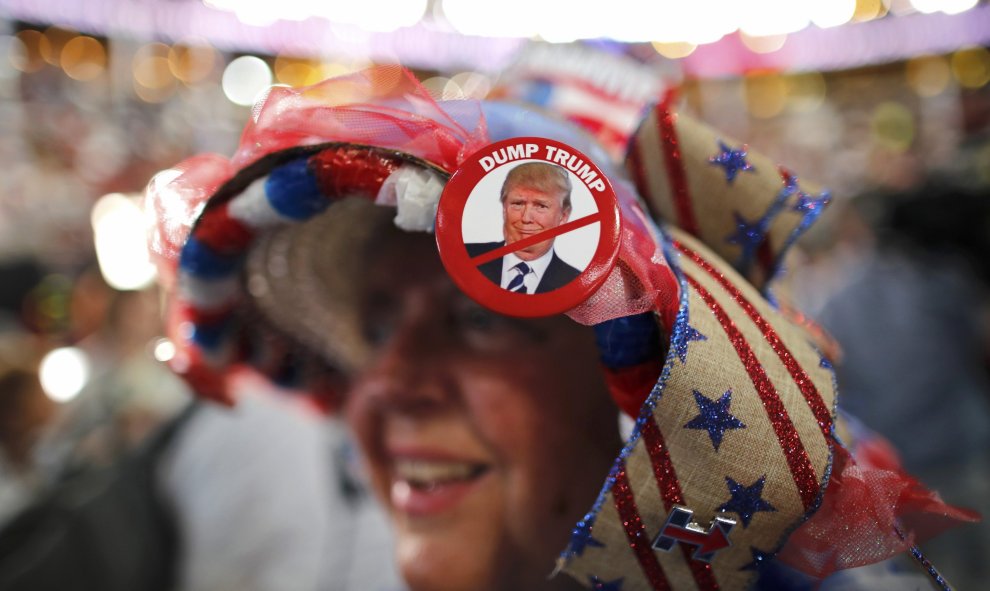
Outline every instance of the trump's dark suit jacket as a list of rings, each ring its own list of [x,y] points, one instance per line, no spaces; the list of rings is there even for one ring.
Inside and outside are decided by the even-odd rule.
[[[580,271],[564,262],[554,252],[550,262],[534,293],[545,293],[562,287],[580,275]],[[478,266],[482,274],[497,285],[501,285],[503,258],[498,258]],[[470,257],[475,257],[505,245],[504,241],[498,242],[465,244]]]

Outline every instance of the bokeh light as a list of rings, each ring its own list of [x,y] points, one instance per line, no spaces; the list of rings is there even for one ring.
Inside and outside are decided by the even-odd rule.
[[[317,83],[324,79],[321,65],[309,59],[287,56],[280,56],[275,60],[274,67],[275,78],[279,83],[294,87],[307,86]]]
[[[172,75],[177,79],[188,85],[196,84],[205,80],[212,74],[218,61],[217,51],[204,41],[192,40],[173,45],[169,50],[167,56],[169,69]]]
[[[756,118],[770,118],[779,114],[785,106],[787,95],[787,85],[785,81],[780,75],[772,73],[747,76],[744,81],[744,94],[748,111]]]
[[[531,7],[540,10],[536,4],[525,0],[503,0],[497,4],[478,3],[474,0],[442,0],[443,13],[448,22],[459,32],[466,35],[472,35],[498,37],[532,37],[538,34],[538,19],[532,13]]]
[[[356,70],[356,67],[337,62],[325,62],[319,65],[319,75],[321,79],[327,79],[345,75],[350,73]]]
[[[166,363],[172,360],[176,354],[176,346],[172,341],[166,338],[160,338],[155,343],[153,347],[153,355],[155,359],[161,362]]]
[[[809,2],[809,15],[811,22],[820,28],[828,28],[838,26],[846,23],[853,19],[857,10],[857,0],[826,0],[822,1]]]
[[[871,131],[874,141],[879,145],[893,152],[901,153],[907,151],[911,146],[915,138],[916,128],[913,114],[907,107],[899,103],[887,101],[878,105],[871,116]]]
[[[225,69],[222,78],[222,88],[225,96],[236,105],[251,106],[259,96],[270,88],[273,82],[272,71],[264,60],[254,56],[241,56],[231,61]]]
[[[947,60],[942,56],[920,56],[907,61],[905,65],[905,75],[908,84],[915,93],[923,97],[931,97],[942,93],[947,87],[951,78],[951,71]]]
[[[77,36],[66,43],[61,50],[60,63],[62,68],[69,77],[80,81],[89,81],[100,77],[106,69],[107,61],[107,53],[102,43],[92,37],[86,36]]]
[[[352,2],[327,2],[320,0],[308,1],[311,14],[322,16],[335,23],[350,24],[369,31],[388,32],[404,27],[415,25],[424,15],[428,4],[427,0],[364,0]]]
[[[963,48],[951,56],[951,68],[953,75],[961,86],[968,88],[979,88],[990,82],[990,53],[986,48],[980,47]]]
[[[91,215],[95,248],[101,273],[108,285],[119,290],[134,290],[146,288],[156,277],[155,267],[150,260],[146,246],[145,219],[142,209],[135,200],[118,193],[111,193],[103,197],[94,205]]]
[[[18,39],[11,35],[4,35],[0,34],[0,80],[15,78],[19,71],[14,65],[16,60],[22,60],[26,52],[23,43]]]
[[[459,92],[459,88],[455,91],[454,87],[450,85],[450,79],[442,76],[435,76],[422,81],[422,85],[432,97],[438,100],[443,99],[445,92]]]
[[[76,32],[54,26],[46,29],[44,35],[49,43],[39,46],[42,58],[49,64],[55,66],[60,66],[60,58],[62,50],[67,43],[77,36]]]
[[[655,41],[651,44],[658,54],[670,59],[678,59],[686,57],[692,54],[698,46],[691,43],[681,42],[661,42]]]
[[[852,20],[859,22],[869,21],[884,16],[887,12],[887,5],[881,0],[857,0],[854,13]]]
[[[484,99],[492,89],[492,82],[489,77],[477,72],[461,72],[451,77],[451,83],[456,84],[460,92],[464,98],[477,99]]]
[[[701,0],[692,2],[681,2],[671,7],[668,17],[661,20],[643,19],[622,19],[620,15],[612,15],[610,26],[630,40],[653,40],[666,43],[681,42],[697,45],[715,42],[737,29],[740,25],[738,14],[740,10],[738,5],[726,0]],[[633,14],[649,13],[652,7],[649,3],[639,3]],[[629,20],[634,24],[630,29]],[[635,29],[636,23],[641,28]],[[642,35],[640,39],[633,38]]]
[[[76,398],[88,382],[90,374],[90,363],[85,353],[80,349],[73,347],[65,347],[52,350],[43,357],[39,366],[39,380],[46,395],[55,402],[66,403]]]
[[[161,43],[150,43],[139,48],[132,61],[132,70],[135,93],[144,101],[154,103],[164,101],[174,92],[177,82],[170,69],[168,57],[170,48],[166,45]]]
[[[811,112],[822,106],[825,102],[827,86],[824,76],[816,71],[789,76],[786,81],[789,106],[798,112]]]
[[[15,42],[12,46],[9,56],[11,65],[20,72],[31,73],[41,70],[45,65],[43,55],[51,52],[50,42],[41,32],[34,30],[22,30],[15,35]]]
[[[739,31],[754,37],[762,37],[783,35],[801,30],[809,24],[809,15],[806,9],[805,3],[792,0],[753,0],[745,4],[745,9],[739,11]]]
[[[740,38],[745,46],[753,52],[766,54],[771,53],[780,49],[784,46],[787,38],[787,34],[760,36],[752,36],[742,31]]]

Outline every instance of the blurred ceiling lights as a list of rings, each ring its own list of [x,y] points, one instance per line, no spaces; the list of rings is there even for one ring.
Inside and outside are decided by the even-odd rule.
[[[202,0],[207,7],[234,13],[243,24],[258,26],[269,25],[279,20],[300,21],[315,17],[376,32],[388,32],[424,21],[451,27],[461,34],[481,37],[538,38],[552,42],[568,42],[580,39],[605,38],[628,42],[686,43],[696,45],[714,42],[737,30],[752,37],[784,35],[802,30],[812,24],[825,28],[882,17],[892,10],[898,15],[912,12],[957,14],[975,6],[979,0],[750,0],[743,2],[730,0],[608,0],[607,7],[599,0],[502,0],[497,3],[480,3],[475,0],[437,0],[433,10],[427,15],[427,0],[363,0],[359,2],[327,2],[323,0],[283,0],[277,3],[234,0]]]
[[[301,0],[281,0],[277,2],[246,2],[242,0],[202,0],[206,6],[235,13],[239,20],[246,24],[257,26],[269,25],[279,20],[300,21],[313,17],[320,17],[336,23],[353,25],[368,31],[389,32],[402,27],[415,25],[424,15],[428,0],[367,0],[351,1]]]
[[[150,56],[149,66],[165,57],[175,83],[134,88],[143,101],[162,102],[181,88],[216,75],[219,52],[296,56],[296,62],[275,65],[274,77],[280,83],[298,85],[327,76],[318,60],[344,61],[360,59],[442,71],[476,70],[492,75],[508,65],[526,41],[566,42],[581,39],[611,39],[621,42],[651,42],[659,54],[691,64],[689,74],[700,79],[739,74],[762,68],[803,71],[844,69],[954,51],[964,46],[990,44],[990,2],[975,0],[625,0],[505,0],[495,4],[469,0],[282,0],[275,2],[232,0],[176,0],[169,2],[123,0],[3,0],[6,19],[57,25],[96,37],[162,41],[205,48],[203,55],[173,52]],[[67,40],[47,31],[4,40],[14,69],[23,72],[38,71],[46,62],[57,66]],[[95,53],[84,59],[75,77],[95,76],[101,59]],[[735,53],[767,57],[738,60]]]

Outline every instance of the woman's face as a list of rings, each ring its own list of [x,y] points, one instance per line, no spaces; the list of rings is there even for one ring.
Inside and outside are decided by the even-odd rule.
[[[546,582],[558,554],[566,545],[571,529],[593,503],[620,445],[615,409],[609,399],[600,370],[592,332],[564,317],[522,321],[496,315],[469,300],[454,287],[440,264],[432,237],[394,232],[380,239],[360,281],[362,327],[378,352],[370,365],[357,377],[349,397],[347,414],[367,461],[373,487],[389,511],[396,532],[400,567],[408,584],[416,591],[552,588],[571,585],[564,576]]]

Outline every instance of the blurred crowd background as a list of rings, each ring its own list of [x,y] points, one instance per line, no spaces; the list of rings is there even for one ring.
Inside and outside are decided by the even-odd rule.
[[[12,522],[74,473],[115,465],[188,407],[190,392],[166,368],[176,349],[163,335],[155,271],[144,250],[148,220],[140,194],[152,175],[199,151],[231,155],[254,102],[273,84],[303,86],[382,62],[407,65],[437,99],[508,97],[576,117],[600,106],[560,90],[573,75],[566,60],[546,60],[546,51],[593,50],[630,64],[630,73],[603,67],[600,83],[612,88],[617,121],[634,121],[639,107],[666,88],[679,87],[681,109],[831,190],[832,206],[805,240],[788,273],[795,303],[829,330],[843,351],[839,375],[844,407],[895,443],[909,469],[953,502],[987,511],[990,485],[990,3],[976,0],[880,0],[520,2],[477,3],[454,0],[232,2],[225,0],[0,0],[0,466],[0,526]],[[186,588],[287,589],[277,572],[308,572],[326,588],[358,588],[327,574],[324,545],[378,516],[354,509],[347,525],[331,518],[332,506],[365,507],[352,453],[340,428],[279,392],[267,392],[235,413],[214,409],[196,413],[180,447],[167,457],[171,495],[186,499],[188,527],[208,528],[211,509],[246,490],[271,500],[280,482],[311,490],[309,519],[294,524],[289,506],[258,500],[233,533],[194,549],[219,565],[238,564],[241,579],[231,584],[205,566],[184,578]],[[960,581],[988,555],[986,524],[951,539],[950,574]],[[277,525],[287,541],[283,549],[252,548],[250,542]],[[371,536],[362,552],[370,570],[388,551],[387,540]],[[379,588],[399,588],[393,573],[377,572]],[[267,570],[255,559],[261,555],[284,561]]]

